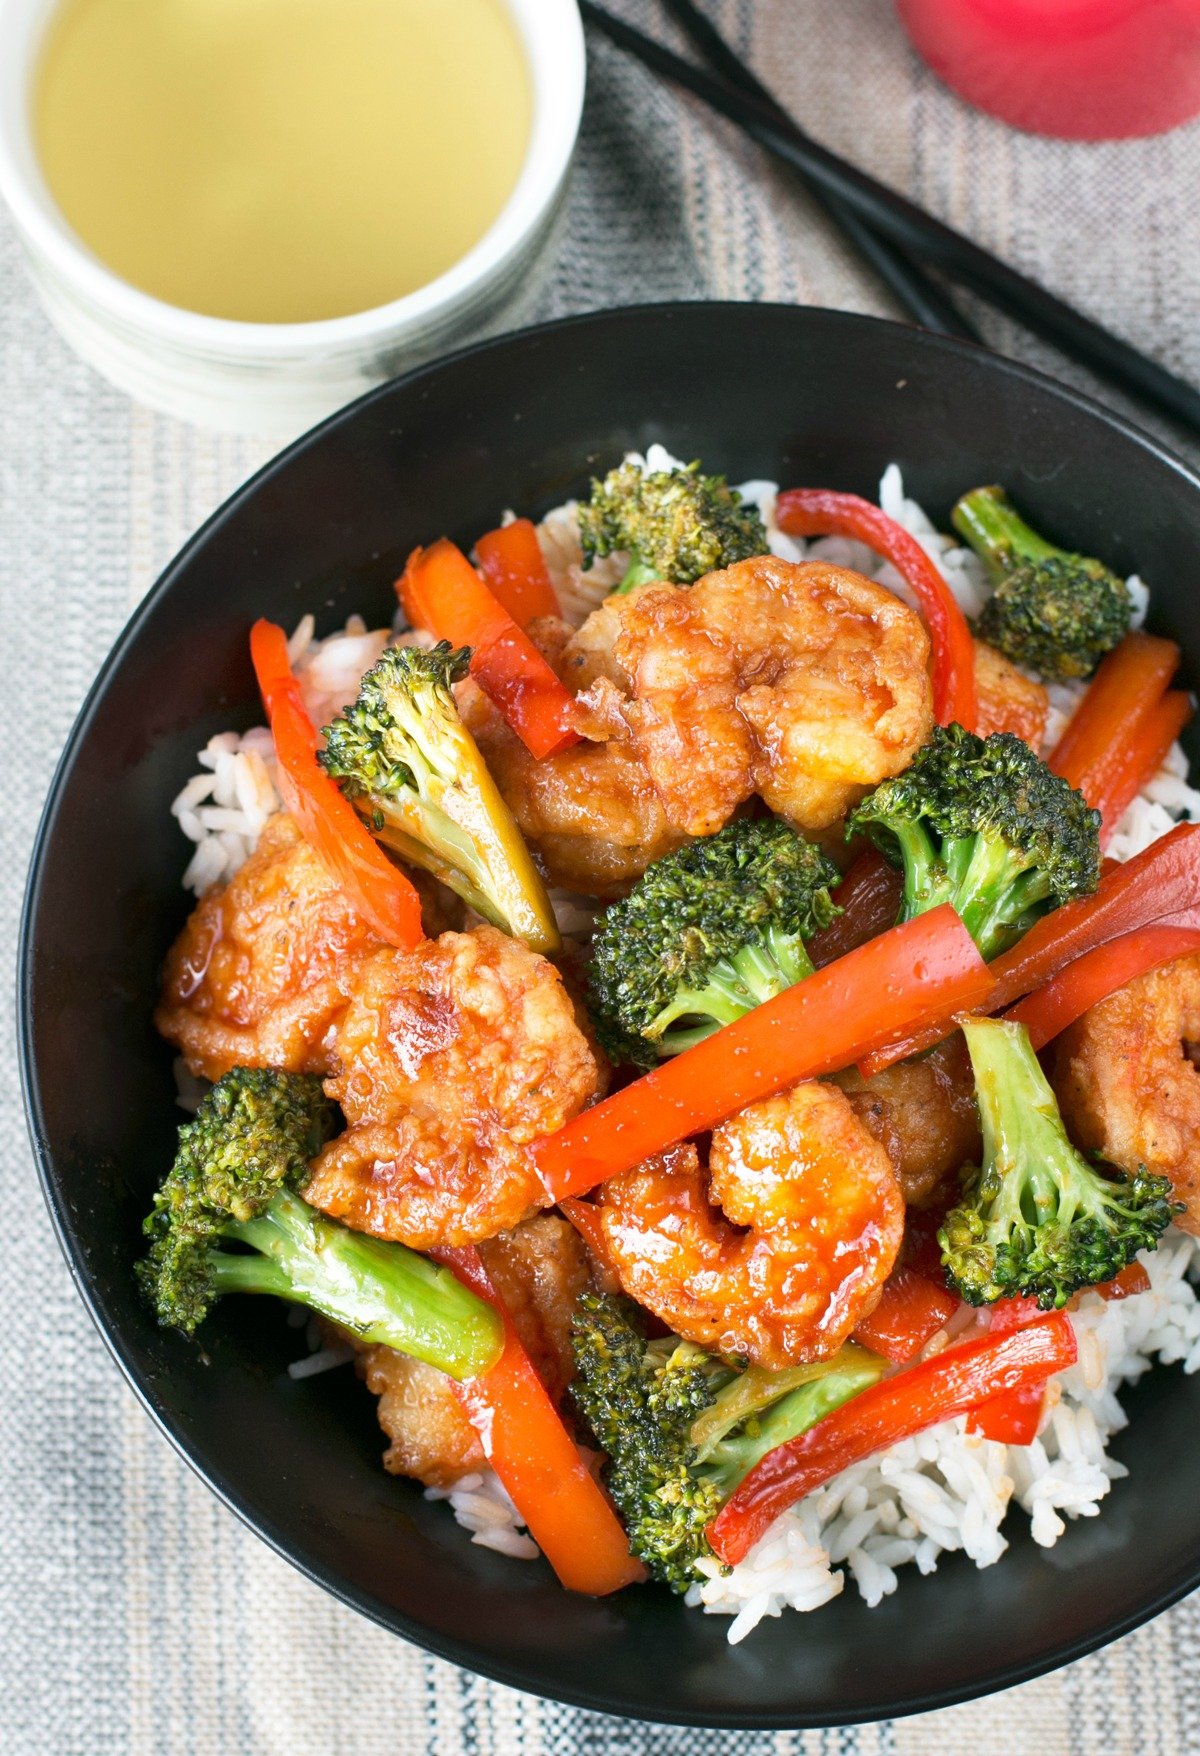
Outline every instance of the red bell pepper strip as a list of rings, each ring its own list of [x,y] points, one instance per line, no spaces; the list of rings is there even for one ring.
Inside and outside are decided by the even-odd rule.
[[[1029,1445],[1036,1438],[1045,1406],[1045,1385],[1040,1383],[1007,1391],[991,1398],[969,1414],[966,1421],[966,1432],[1006,1444]],[[989,1332],[994,1335],[1006,1334],[1037,1320],[1042,1314],[1035,1298],[1015,1297],[998,1301],[987,1312]]]
[[[716,1556],[732,1566],[741,1560],[781,1513],[855,1462],[942,1421],[971,1411],[999,1394],[1039,1384],[1075,1362],[1077,1349],[1073,1330],[1067,1314],[1058,1311],[1009,1334],[989,1336],[948,1349],[859,1393],[798,1437],[770,1451],[750,1473],[706,1530]]]
[[[986,1401],[968,1415],[965,1428],[968,1434],[1010,1445],[1027,1446],[1036,1439],[1045,1407],[1045,1384],[1040,1384],[1005,1392]]]
[[[1052,769],[1088,796],[1084,784],[1090,775],[1099,775],[1106,760],[1120,756],[1142,718],[1163,696],[1180,662],[1180,650],[1176,643],[1135,630],[1102,660],[1085,694],[1047,762]]]
[[[868,848],[855,858],[846,875],[832,894],[832,900],[844,911],[808,941],[806,947],[815,968],[820,968],[895,925],[900,911],[904,876],[875,849]]]
[[[410,623],[456,645],[471,648],[470,673],[535,759],[542,759],[580,741],[574,726],[574,699],[558,678],[551,666],[457,547],[443,538],[427,549],[415,549],[396,588]]]
[[[1185,691],[1168,691],[1147,713],[1135,729],[1121,757],[1106,764],[1102,777],[1086,777],[1080,790],[1101,813],[1100,846],[1106,846],[1131,803],[1160,770],[1172,746],[1196,710],[1192,698]]]
[[[1094,894],[1067,903],[1039,920],[1020,942],[989,965],[996,984],[982,1011],[1003,1012],[1028,993],[1041,988],[1087,952],[1146,927],[1200,929],[1200,824],[1180,824],[1131,860],[1107,867]],[[859,1064],[864,1077],[931,1047],[951,1032],[953,1026],[943,1023],[912,1033],[905,1040],[866,1055]]]
[[[1135,1261],[1130,1263],[1109,1281],[1094,1288],[1106,1301],[1112,1302],[1121,1300],[1150,1290],[1151,1283],[1149,1275],[1143,1263]]]
[[[907,1267],[900,1267],[893,1270],[884,1284],[879,1302],[874,1311],[854,1330],[853,1339],[871,1351],[896,1364],[908,1364],[959,1309],[960,1300],[945,1287]]]
[[[285,807],[333,881],[382,941],[407,950],[423,939],[419,894],[413,885],[386,856],[348,800],[317,762],[318,740],[289,663],[286,636],[279,626],[260,618],[250,632],[251,657],[273,737],[278,765],[278,785]]]
[[[777,527],[791,535],[810,537],[837,535],[863,542],[895,567],[915,595],[932,644],[932,676],[935,720],[943,726],[956,721],[970,731],[976,728],[978,711],[973,637],[965,617],[942,574],[912,535],[872,503],[854,495],[823,489],[789,489],[779,495],[775,506]]]
[[[946,904],[868,942],[581,1113],[560,1130],[533,1143],[529,1150],[550,1200],[578,1194],[687,1137],[710,1129],[733,1113],[794,1083],[842,1068],[871,1047],[910,1030],[915,1021],[946,1017],[983,1004],[992,979],[958,915]]]
[[[530,1360],[475,1248],[442,1248],[431,1253],[501,1314],[505,1329],[504,1347],[498,1362],[480,1377],[449,1385],[478,1435],[484,1453],[565,1588],[594,1596],[603,1596],[646,1577],[642,1566],[630,1555],[627,1537],[613,1509],[584,1462]]]
[[[612,1260],[599,1209],[589,1202],[576,1198],[566,1197],[558,1205],[580,1235],[595,1258],[606,1268],[615,1273],[615,1265]]]
[[[521,518],[486,534],[475,545],[480,570],[490,590],[522,630],[536,618],[561,615],[560,605],[543,556],[535,527],[530,520]]]
[[[1200,927],[1149,926],[1111,941],[1077,959],[1040,990],[1023,998],[1004,1015],[1007,1020],[1026,1025],[1034,1050],[1040,1050],[1095,1005],[1149,970],[1200,949]]]

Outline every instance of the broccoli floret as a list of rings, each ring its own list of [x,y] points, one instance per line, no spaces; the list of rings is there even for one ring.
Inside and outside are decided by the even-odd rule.
[[[1169,1180],[1141,1169],[1133,1176],[1107,1175],[1087,1163],[1070,1143],[1053,1093],[1040,1067],[1024,1025],[974,1017],[963,1022],[975,1080],[983,1134],[983,1165],[970,1175],[960,1203],[948,1213],[938,1236],[948,1280],[965,1300],[977,1306],[1015,1295],[1035,1298],[1042,1309],[1060,1308],[1076,1289],[1108,1281],[1132,1261],[1139,1250],[1152,1250],[1177,1210]]]
[[[813,972],[804,942],[839,913],[828,892],[840,875],[826,854],[775,819],[738,819],[718,832],[652,864],[627,898],[607,908],[597,928],[589,979],[589,1002],[601,1041],[614,1059],[645,1065],[678,1053]]]
[[[584,1294],[573,1319],[573,1345],[578,1374],[571,1389],[575,1403],[608,1459],[606,1484],[627,1528],[631,1548],[655,1578],[681,1594],[697,1581],[696,1562],[712,1555],[704,1529],[751,1469],[766,1453],[802,1432],[880,1376],[884,1363],[851,1346],[830,1360],[779,1372],[744,1371],[674,1337],[646,1342],[635,1307],[621,1299]]]
[[[499,1354],[503,1334],[496,1313],[448,1271],[399,1244],[374,1239],[328,1219],[295,1192],[307,1180],[309,1163],[332,1132],[334,1111],[316,1077],[236,1067],[204,1097],[193,1120],[180,1128],[177,1155],[143,1227],[152,1244],[137,1274],[161,1324],[193,1333],[215,1300],[228,1293],[267,1293],[309,1307],[366,1342],[381,1342],[461,1378],[488,1368]]]
[[[362,680],[357,700],[325,729],[321,762],[384,845],[405,861],[430,871],[488,921],[540,951],[556,950],[560,943],[551,904],[522,837],[457,709],[451,686],[466,673],[470,654],[443,643],[428,651],[413,647],[390,648]]]
[[[1016,942],[1042,914],[1074,897],[1094,891],[1099,878],[1099,816],[1065,780],[1053,774],[1022,740],[1007,732],[983,738],[954,725],[937,728],[906,771],[876,788],[848,818],[847,835],[866,832],[893,863],[904,867],[904,890],[900,918],[905,921],[948,901],[956,908],[985,959],[991,959]]]
[[[722,476],[701,476],[699,462],[667,471],[644,473],[635,463],[625,462],[592,484],[590,500],[579,507],[579,525],[585,567],[615,551],[629,553],[630,564],[616,591],[624,592],[655,579],[688,586],[707,573],[768,552],[766,532],[757,507],[745,504]]]
[[[1129,630],[1133,605],[1124,581],[1098,560],[1061,550],[1043,540],[1024,522],[1000,487],[983,487],[964,495],[951,514],[954,526],[984,562],[994,590],[978,620],[978,633],[1012,660],[1054,681],[1086,677]]]

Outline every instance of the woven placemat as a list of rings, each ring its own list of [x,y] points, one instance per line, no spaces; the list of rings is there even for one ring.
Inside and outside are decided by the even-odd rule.
[[[71,1287],[38,1196],[18,1095],[10,1018],[4,1020],[0,1192],[7,1239],[0,1270],[0,1750],[9,1756],[580,1756],[602,1751],[697,1756],[797,1751],[933,1756],[953,1747],[1014,1756],[1170,1755],[1200,1749],[1200,1601],[1195,1599],[1103,1653],[1001,1698],[895,1724],[829,1733],[709,1734],[621,1722],[541,1703],[434,1661],[333,1603],[250,1536],[177,1461],[122,1384]],[[1200,331],[1194,321],[1200,212],[1200,126],[1151,142],[1089,148],[1023,138],[972,112],[939,87],[908,51],[885,0],[714,0],[714,15],[815,133],[1034,273],[1193,380],[1200,380]],[[9,228],[0,227],[0,638],[13,663],[0,703],[5,782],[0,932],[10,969],[25,866],[52,763],[96,666],[131,608],[186,535],[266,454],[262,444],[194,432],[131,406],[68,353],[38,311]],[[880,294],[802,198],[730,132],[601,46],[592,52],[589,98],[566,235],[539,316],[669,296],[774,299],[889,312]],[[992,322],[996,344],[1043,365],[1049,356]],[[650,0],[625,0],[627,15],[669,34]]]

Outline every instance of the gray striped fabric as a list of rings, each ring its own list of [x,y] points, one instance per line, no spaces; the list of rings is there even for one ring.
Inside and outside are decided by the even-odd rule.
[[[429,1659],[336,1606],[248,1535],[180,1465],[134,1404],[83,1313],[49,1234],[26,1147],[9,1021],[4,1021],[0,1193],[7,1241],[0,1270],[0,1751],[12,1756],[554,1756],[830,1753],[918,1756],[960,1746],[988,1753],[1167,1756],[1200,1749],[1200,1605],[1194,1600],[1103,1654],[1005,1697],[904,1723],[832,1733],[724,1736],[623,1724],[537,1702]],[[1200,333],[1194,320],[1200,211],[1200,126],[1151,142],[1087,149],[1018,137],[958,104],[916,64],[882,0],[713,0],[723,23],[814,131],[1098,314],[1175,368],[1200,381]],[[188,431],[130,406],[66,352],[34,306],[11,234],[1,231],[0,255],[0,637],[12,663],[0,702],[5,782],[0,927],[10,968],[22,879],[50,764],[97,664],[130,609],[187,533],[263,456],[262,446]],[[601,47],[594,50],[587,116],[565,242],[541,315],[669,296],[779,299],[885,311],[876,290],[791,188],[727,132]],[[624,0],[629,13],[663,29],[651,0]]]

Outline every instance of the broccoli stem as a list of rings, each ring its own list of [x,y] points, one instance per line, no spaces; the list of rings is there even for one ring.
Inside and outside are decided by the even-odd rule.
[[[477,1375],[495,1363],[504,1339],[498,1315],[457,1280],[453,1273],[397,1243],[372,1238],[330,1220],[290,1191],[280,1190],[257,1217],[247,1221],[232,1220],[221,1228],[221,1235],[252,1248],[256,1257],[215,1250],[208,1255],[217,1291],[269,1292],[318,1311],[364,1342],[385,1344],[460,1379]]]
[[[662,580],[662,573],[660,569],[633,554],[625,573],[611,595],[623,595],[645,584]]]
[[[699,1414],[691,1427],[691,1439],[696,1448],[696,1463],[702,1464],[731,1431],[794,1391],[839,1370],[865,1365],[877,1376],[883,1371],[883,1361],[854,1343],[847,1343],[836,1355],[823,1360],[816,1360],[777,1370],[752,1366],[739,1373],[731,1374],[709,1407]]]
[[[488,887],[491,876],[474,839],[443,810],[414,794],[407,796],[392,794],[383,799],[355,802],[367,806],[363,813],[380,842],[405,862],[427,871],[462,898],[472,909],[497,928],[510,933],[510,922]]]
[[[1035,1223],[1055,1210],[1057,1181],[1047,1168],[1053,1164],[1061,1170],[1068,1162],[1067,1144],[1055,1096],[1021,1026],[1000,1021],[967,1017],[962,1022],[974,1076],[983,1140],[984,1162],[999,1180],[1007,1201],[1013,1203],[1015,1219],[1026,1208],[1025,1191],[1030,1195],[1026,1219]],[[1008,1176],[1016,1168],[1025,1175]]]
[[[993,586],[998,585],[1017,563],[1044,560],[1061,556],[1063,552],[1038,535],[1020,516],[1001,488],[990,486],[973,490],[958,502],[951,515],[954,526],[981,558]]]
[[[801,939],[772,928],[758,941],[739,950],[732,957],[719,959],[710,969],[703,989],[680,988],[668,1006],[661,1010],[642,1034],[656,1042],[679,1020],[695,1017],[707,1021],[688,1031],[672,1031],[670,1053],[677,1053],[712,1034],[714,1030],[735,1020],[813,973],[813,965]]]
[[[722,1498],[728,1498],[763,1457],[773,1450],[804,1433],[832,1411],[879,1379],[885,1363],[862,1350],[849,1348],[827,1364],[829,1369],[775,1400],[761,1415],[751,1415],[740,1429],[710,1446],[701,1474],[715,1483]]]

